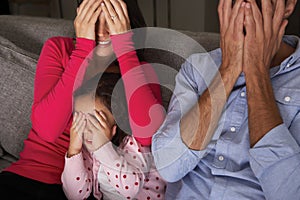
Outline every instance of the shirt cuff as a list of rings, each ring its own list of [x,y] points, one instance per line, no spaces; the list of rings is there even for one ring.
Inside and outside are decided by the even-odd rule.
[[[124,54],[131,52],[135,50],[134,44],[132,39],[133,35],[133,33],[132,31],[128,31],[128,32],[122,34],[112,35],[110,36],[112,43],[113,48],[115,53],[117,57],[118,58],[122,56]]]
[[[65,166],[69,166],[74,168],[78,168],[76,170],[82,171],[80,170],[85,170],[84,166],[83,155],[81,151],[80,153],[79,153],[68,158],[66,153],[65,158]]]
[[[76,38],[76,45],[75,43],[76,48],[75,48],[78,55],[81,57],[85,58],[96,46],[96,42],[94,40],[83,38]]]
[[[250,164],[253,171],[257,177],[261,177],[265,170],[282,160],[290,157],[300,152],[300,149],[298,144],[289,131],[285,124],[281,124],[274,128],[265,135],[261,140],[256,143],[254,147],[249,150],[250,156]]]
[[[114,144],[112,142],[108,142],[102,146],[97,150],[94,152],[93,153],[94,157],[99,161],[106,166],[108,166],[112,167],[114,165],[115,161],[119,159],[120,156],[119,155],[116,151],[113,146]]]

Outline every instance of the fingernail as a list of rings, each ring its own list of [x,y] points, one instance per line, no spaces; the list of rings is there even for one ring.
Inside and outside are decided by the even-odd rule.
[[[243,2],[241,6],[244,7],[245,7],[245,4],[247,3]]]
[[[249,8],[251,7],[250,3],[246,3],[246,7]]]
[[[101,6],[105,6],[105,5],[102,1]]]

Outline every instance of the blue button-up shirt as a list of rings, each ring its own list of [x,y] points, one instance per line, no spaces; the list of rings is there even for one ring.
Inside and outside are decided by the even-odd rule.
[[[218,126],[211,141],[205,150],[197,151],[189,149],[183,142],[180,135],[180,119],[197,101],[215,75],[217,70],[211,70],[216,66],[221,66],[221,50],[218,49],[207,54],[194,54],[183,65],[176,78],[176,86],[169,107],[168,114],[162,126],[153,137],[152,150],[157,168],[162,176],[168,182],[166,195],[166,199],[232,200],[251,199],[258,200],[262,199],[277,200],[300,200],[300,71],[300,47],[299,38],[292,36],[285,36],[284,41],[297,49],[295,52],[282,62],[280,66],[271,68],[270,72],[275,98],[284,123],[272,129],[251,149],[249,142],[248,113],[245,79],[243,72],[239,77],[229,97]]]

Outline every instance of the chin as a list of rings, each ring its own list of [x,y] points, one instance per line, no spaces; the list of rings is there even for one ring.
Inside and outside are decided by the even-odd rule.
[[[95,53],[99,56],[104,57],[112,56],[113,54],[113,50],[112,45],[104,45],[98,44],[95,49]]]

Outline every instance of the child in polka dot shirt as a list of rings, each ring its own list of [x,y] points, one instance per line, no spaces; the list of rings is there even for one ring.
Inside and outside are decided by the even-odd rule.
[[[97,199],[111,200],[128,199],[164,199],[165,183],[158,173],[154,164],[150,145],[141,145],[132,135],[127,135],[116,125],[116,121],[122,121],[113,117],[112,110],[116,110],[115,114],[121,118],[128,114],[125,111],[126,103],[121,100],[126,98],[119,88],[116,96],[112,97],[110,95],[117,82],[121,78],[119,74],[111,73],[103,73],[97,87],[95,98],[90,90],[98,79],[97,76],[81,87],[75,94],[74,108],[75,112],[70,135],[70,147],[65,159],[65,167],[62,176],[63,189],[68,199],[86,199],[92,194]],[[79,146],[78,152],[69,151],[72,147]],[[117,105],[113,104],[115,100]],[[111,107],[118,106],[114,108]]]

